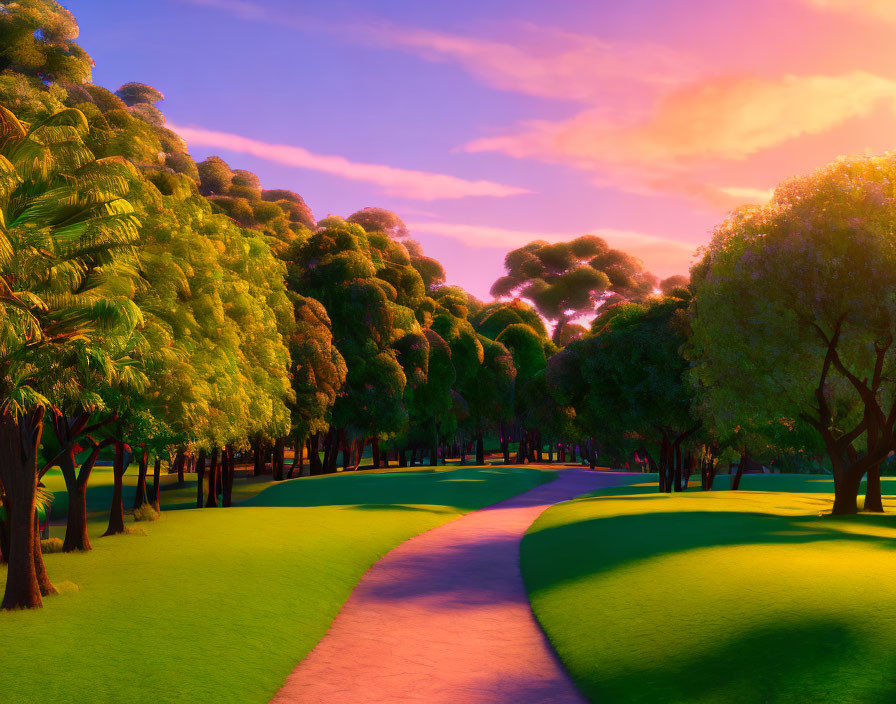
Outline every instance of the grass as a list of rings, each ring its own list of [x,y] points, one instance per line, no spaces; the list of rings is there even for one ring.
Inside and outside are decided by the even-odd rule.
[[[159,521],[138,524],[147,533],[98,538],[106,524],[102,518],[90,522],[93,551],[83,554],[49,554],[45,559],[52,580],[65,586],[63,595],[46,598],[43,611],[0,613],[0,631],[4,636],[0,691],[13,692],[16,702],[268,702],[292,669],[319,640],[365,570],[391,548],[418,533],[451,520],[466,511],[488,505],[553,479],[554,474],[530,468],[496,468],[339,475],[291,480],[268,488],[247,505],[226,509],[164,511]]]
[[[894,501],[884,501],[889,514],[834,518],[827,515],[833,500],[817,476],[745,476],[744,486],[775,491],[704,492],[660,496],[651,483],[613,489],[548,509],[533,525],[522,544],[523,572],[535,613],[578,686],[595,702],[890,702],[896,700],[896,627],[896,521]]]

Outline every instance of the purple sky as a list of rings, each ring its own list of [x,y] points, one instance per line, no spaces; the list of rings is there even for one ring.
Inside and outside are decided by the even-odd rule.
[[[536,238],[559,240],[591,232],[640,257],[661,277],[685,272],[692,254],[729,209],[745,201],[761,201],[781,178],[821,165],[842,152],[880,151],[891,146],[896,102],[895,4],[873,0],[581,0],[373,1],[191,0],[128,1],[68,0],[81,26],[81,42],[96,60],[95,82],[113,89],[130,80],[152,84],[167,96],[161,106],[171,125],[185,136],[196,160],[218,153],[233,166],[257,172],[266,188],[288,188],[301,193],[319,218],[375,205],[398,211],[428,253],[444,262],[449,278],[482,298],[499,275],[505,251]]]

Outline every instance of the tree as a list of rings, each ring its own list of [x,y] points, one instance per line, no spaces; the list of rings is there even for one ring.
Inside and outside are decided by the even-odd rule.
[[[408,229],[403,220],[395,213],[385,209],[374,207],[367,207],[354,213],[346,218],[347,222],[358,224],[368,233],[381,232],[392,238],[400,239],[408,236]]]
[[[79,29],[72,13],[57,3],[50,0],[19,0],[14,3],[5,3],[0,18],[0,43],[4,48],[0,60],[0,71],[8,70],[38,78],[42,81],[81,84],[90,80],[93,60],[74,40],[78,37]]]
[[[896,159],[889,155],[875,158],[841,159],[807,177],[797,178],[780,186],[768,206],[740,209],[718,228],[703,260],[691,271],[696,300],[693,328],[694,377],[709,417],[723,431],[747,423],[807,424],[815,429],[830,459],[834,477],[834,514],[856,513],[860,480],[869,475],[867,509],[879,510],[879,464],[893,448],[896,413],[893,336],[896,329],[896,242],[893,234],[896,221]]]
[[[324,306],[314,299],[292,293],[291,298],[294,307],[296,327],[288,342],[292,364],[292,383],[296,401],[291,404],[292,414],[292,433],[297,456],[301,458],[304,444],[312,437],[328,430],[333,405],[346,377],[346,367],[344,359],[332,342],[331,323]],[[318,474],[320,470],[316,444],[308,449],[312,474]]]
[[[680,350],[687,340],[687,299],[665,298],[649,300],[643,304],[628,303],[609,307],[594,323],[595,334],[575,341],[551,359],[548,366],[548,384],[557,402],[575,408],[577,422],[585,434],[600,444],[603,451],[619,459],[633,450],[653,458],[647,443],[660,447],[658,467],[660,491],[682,490],[683,445],[699,428],[699,422],[691,415],[691,389],[684,375],[688,365]]]
[[[506,275],[496,281],[490,290],[494,297],[517,295],[532,301],[545,318],[556,322],[552,341],[559,346],[565,327],[571,319],[592,313],[610,293],[626,298],[637,298],[651,293],[657,279],[643,270],[643,266],[639,261],[619,250],[610,249],[602,238],[592,235],[585,235],[569,242],[551,244],[540,240],[532,242],[507,254],[505,258]]]
[[[379,250],[375,249],[363,227],[334,218],[322,229],[303,242],[295,244],[289,255],[289,286],[292,291],[316,299],[324,305],[332,325],[334,343],[344,359],[347,371],[343,392],[336,400],[332,412],[332,426],[326,439],[325,471],[335,471],[336,452],[359,439],[363,441],[373,436],[387,437],[401,430],[407,418],[402,402],[405,376],[392,348],[393,342],[417,326],[413,311],[398,302],[399,290],[377,274],[389,266]]]
[[[44,374],[57,358],[77,345],[82,355],[102,354],[103,345],[108,338],[127,338],[141,320],[140,311],[129,298],[137,222],[126,199],[128,167],[122,161],[95,160],[82,141],[88,125],[82,113],[67,109],[27,129],[7,109],[0,107],[0,204],[5,230],[0,241],[0,271],[2,316],[0,320],[0,475],[11,522],[9,569],[3,608],[33,608],[41,605],[41,595],[54,591],[43,568],[34,522],[38,452],[46,409],[75,401],[86,411],[100,404],[95,390]]]

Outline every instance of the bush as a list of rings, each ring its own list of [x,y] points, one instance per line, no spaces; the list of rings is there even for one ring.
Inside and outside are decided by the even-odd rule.
[[[63,551],[63,540],[59,538],[50,538],[48,539],[41,540],[41,551],[43,554],[58,553]]]
[[[151,504],[148,503],[138,508],[134,509],[133,513],[135,521],[155,521],[159,519],[161,514],[155,510]]]

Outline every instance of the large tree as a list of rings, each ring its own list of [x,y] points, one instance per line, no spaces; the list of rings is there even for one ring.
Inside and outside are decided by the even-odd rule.
[[[127,338],[141,320],[140,312],[130,299],[132,288],[126,283],[134,274],[133,246],[138,224],[126,199],[128,166],[122,161],[96,160],[82,141],[88,125],[81,112],[66,110],[26,129],[8,110],[0,107],[0,211],[4,225],[0,242],[0,304],[2,308],[0,341],[0,473],[11,524],[10,553],[4,608],[29,608],[41,605],[41,594],[53,591],[40,557],[40,544],[33,527],[38,470],[37,457],[46,409],[76,402],[85,410],[98,404],[97,389],[82,386],[77,375],[54,377],[45,373],[61,355],[67,355],[76,344],[82,356],[100,358],[110,338]]]
[[[879,464],[894,447],[896,330],[896,158],[889,155],[875,158],[842,159],[806,177],[797,178],[779,187],[768,206],[741,209],[717,229],[703,261],[691,272],[696,301],[693,329],[694,378],[713,424],[723,429],[749,424],[776,423],[791,426],[800,422],[813,426],[826,450],[833,470],[835,494],[833,514],[857,512],[857,495],[863,475],[869,477],[867,508],[879,510]]]
[[[571,319],[590,314],[610,295],[627,298],[638,298],[651,293],[657,282],[657,278],[643,270],[643,263],[623,252],[610,248],[602,238],[592,235],[585,235],[569,242],[551,243],[538,240],[510,252],[505,257],[506,274],[493,284],[491,292],[494,297],[517,295],[532,301],[544,317],[555,322],[553,340],[558,346],[564,338],[565,327]]]

